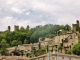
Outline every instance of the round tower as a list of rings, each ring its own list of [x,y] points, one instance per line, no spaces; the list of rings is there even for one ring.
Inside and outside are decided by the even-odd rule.
[[[79,31],[79,22],[80,21],[76,20],[76,31]]]
[[[8,31],[10,31],[11,27],[9,25],[8,27]]]

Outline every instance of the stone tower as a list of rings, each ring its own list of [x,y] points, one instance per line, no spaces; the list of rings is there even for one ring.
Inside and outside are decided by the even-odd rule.
[[[8,26],[8,30],[10,33],[11,28],[12,27]]]
[[[29,25],[27,25],[27,29],[29,29]]]
[[[29,31],[29,27],[30,29],[29,25],[27,25],[26,30],[27,31]]]
[[[18,31],[19,30],[19,26],[14,25],[14,31]]]
[[[76,30],[79,31],[79,22],[80,21],[76,20],[77,25],[76,26]]]
[[[79,22],[80,21],[76,20],[76,24],[72,24],[72,29],[74,32],[79,31]]]
[[[72,24],[72,29],[75,33],[76,31],[76,24]]]

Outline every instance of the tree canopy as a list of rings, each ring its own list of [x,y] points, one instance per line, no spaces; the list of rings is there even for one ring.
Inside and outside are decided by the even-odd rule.
[[[60,30],[61,29],[62,29],[62,33],[63,32],[71,30],[71,28],[68,24],[66,25],[55,25],[51,24],[47,24],[43,26],[41,25],[39,25],[35,27],[30,29],[25,29],[27,28],[22,27],[17,31],[13,31],[9,32],[9,31],[2,34],[0,34],[0,43],[2,40],[3,39],[7,40],[6,41],[9,45],[10,46],[15,46],[19,44],[28,44],[26,43],[30,44],[28,43],[34,43],[39,41],[37,40],[41,37],[43,40],[45,37],[50,38],[54,38],[52,37],[56,36],[57,33],[56,32]],[[17,44],[17,42],[18,42],[18,43]]]
[[[3,55],[8,55],[7,49],[5,48],[9,47],[9,44],[5,41],[7,40],[3,39],[2,40],[0,44],[0,54]]]
[[[8,31],[4,33],[0,34],[0,54],[5,55],[7,55],[8,54],[6,48],[9,47],[16,46],[21,44],[25,44],[34,43],[38,42],[39,38],[42,38],[44,41],[44,38],[48,37],[46,38],[52,38],[56,36],[58,34],[56,32],[60,30],[62,30],[63,33],[67,32],[65,31],[70,31],[71,29],[71,28],[68,24],[66,25],[55,25],[51,24],[47,24],[43,26],[41,25],[39,25],[35,27],[30,29],[28,28],[21,27],[21,28],[15,31],[9,31],[11,32]],[[44,50],[40,50],[42,51]],[[44,52],[42,52],[42,53],[43,53]]]
[[[77,44],[73,46],[72,51],[73,54],[80,55],[80,42],[78,43]]]

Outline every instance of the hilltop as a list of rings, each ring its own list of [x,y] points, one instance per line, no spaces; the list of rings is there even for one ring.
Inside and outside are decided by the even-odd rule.
[[[59,36],[63,34],[67,34],[65,33],[70,32],[73,34],[75,32],[79,31],[79,21],[77,20],[76,24],[72,24],[73,28],[72,26],[73,30],[71,30],[71,28],[67,23],[64,27],[64,25],[58,25],[48,24],[43,26],[39,25],[41,26],[37,26],[35,27],[30,29],[29,26],[29,24],[26,29],[24,27],[20,27],[20,28],[19,30],[19,26],[14,25],[16,26],[14,26],[14,31],[10,31],[10,30],[11,29],[9,25],[8,28],[5,32],[1,32],[0,37],[0,44],[1,50],[0,51],[1,55],[7,55],[9,54],[5,52],[7,51],[6,48],[7,48],[16,46],[24,44],[27,44],[34,43],[32,44],[37,43],[39,42],[39,38],[41,38],[43,42],[45,39],[46,38],[50,38],[51,39],[56,37],[58,33]],[[61,32],[57,32],[60,30],[63,30]],[[3,47],[4,46],[6,47]]]

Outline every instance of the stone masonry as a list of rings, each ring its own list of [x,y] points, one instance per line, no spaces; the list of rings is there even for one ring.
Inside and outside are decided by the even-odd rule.
[[[59,54],[55,53],[47,53],[49,54],[45,54],[37,57],[30,58],[19,56],[0,56],[0,60],[57,60],[55,59],[60,60],[80,60],[80,56],[74,55],[63,54],[57,53]]]
[[[35,50],[39,50],[39,43],[41,47],[42,48],[47,47],[47,45],[49,49],[52,50],[52,48],[54,52],[56,48],[57,43],[59,48],[61,45],[62,44],[63,44],[62,48],[63,46],[63,50],[59,49],[60,54],[61,53],[66,53],[64,52],[70,50],[73,46],[74,45],[77,43],[78,43],[79,39],[78,37],[78,33],[65,33],[67,34],[63,34],[59,36],[55,36],[54,38],[46,38],[42,41],[41,42],[41,38],[40,38],[38,43],[31,44],[33,43],[29,44],[26,44],[18,45],[17,49],[18,48],[19,50],[23,50],[25,55],[28,51],[30,54],[33,49]],[[47,52],[47,51],[46,50],[46,52]],[[26,52],[26,53],[25,54],[25,52]]]
[[[72,24],[72,29],[74,32],[79,31],[79,22],[80,21],[76,20],[76,24]]]

